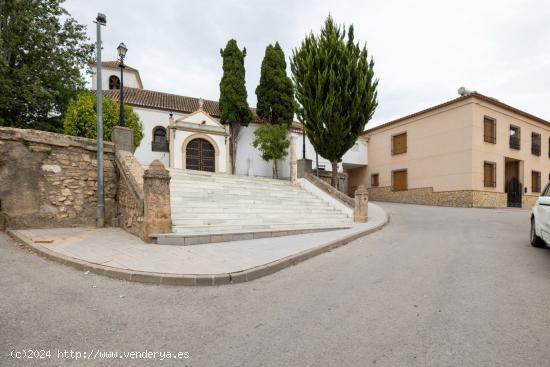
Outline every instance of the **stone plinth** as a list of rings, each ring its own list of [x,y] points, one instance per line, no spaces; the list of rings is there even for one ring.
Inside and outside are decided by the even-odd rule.
[[[144,239],[148,241],[151,234],[166,233],[171,232],[172,224],[171,216],[170,193],[170,176],[169,172],[159,160],[154,160],[144,173],[143,178],[144,206]]]
[[[363,223],[368,221],[368,192],[364,185],[360,185],[355,192],[355,200],[354,217],[354,221],[357,222]]]
[[[129,128],[119,126],[115,126],[112,130],[111,136],[111,140],[115,145],[117,150],[121,150],[133,152],[134,151],[133,142],[133,130]]]
[[[304,178],[307,172],[312,172],[312,160],[308,159],[300,159],[298,160],[297,161],[297,177],[300,178]]]
[[[295,146],[294,139],[291,139],[290,146],[290,178],[291,182],[296,182],[297,178],[298,178],[297,173],[297,167],[296,150]]]

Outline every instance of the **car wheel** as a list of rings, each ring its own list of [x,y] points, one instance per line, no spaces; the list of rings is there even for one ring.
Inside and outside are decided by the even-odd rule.
[[[530,238],[530,242],[533,247],[541,248],[545,247],[545,244],[543,240],[536,234],[535,225],[535,219],[533,218],[531,219]]]

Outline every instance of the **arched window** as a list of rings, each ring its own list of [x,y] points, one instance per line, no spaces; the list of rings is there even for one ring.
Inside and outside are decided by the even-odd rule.
[[[109,78],[109,88],[110,90],[115,89],[120,89],[120,79],[115,75],[111,75]]]
[[[160,151],[165,152],[169,151],[167,137],[167,133],[165,128],[163,127],[158,126],[153,129],[152,151]]]

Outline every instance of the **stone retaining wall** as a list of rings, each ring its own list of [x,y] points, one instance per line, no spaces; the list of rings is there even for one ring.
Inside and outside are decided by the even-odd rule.
[[[433,192],[433,188],[419,188],[400,191],[392,191],[391,187],[376,187],[367,189],[369,190],[369,200],[429,205],[442,206],[467,207],[495,207],[500,208],[507,207],[507,193],[470,190],[450,191]],[[523,208],[531,208],[536,200],[536,196],[528,195],[523,195]]]
[[[8,228],[35,228],[81,226],[94,226],[96,215],[97,164],[95,140],[64,135],[41,131],[0,127],[0,214],[6,218]],[[105,172],[105,201],[106,225],[110,224],[116,213],[117,173],[115,167],[114,144],[105,141]]]

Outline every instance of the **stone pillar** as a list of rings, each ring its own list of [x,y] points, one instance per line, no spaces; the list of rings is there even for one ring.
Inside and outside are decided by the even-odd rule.
[[[312,172],[312,160],[308,159],[301,159],[297,160],[297,178],[301,178],[305,177],[305,174],[308,173]]]
[[[355,200],[354,217],[354,221],[357,222],[363,223],[368,221],[368,192],[364,185],[360,185],[355,192]]]
[[[115,126],[112,130],[111,135],[111,140],[115,145],[117,150],[122,150],[127,151],[134,152],[133,141],[133,130],[129,128],[119,126]]]
[[[170,198],[170,176],[169,172],[159,160],[154,160],[149,167],[144,173],[143,177],[144,201],[144,240],[149,241],[150,235],[157,233],[170,233],[172,228]]]
[[[291,136],[290,143],[290,181],[292,182],[296,182],[297,180],[297,164],[296,149],[294,140]]]

